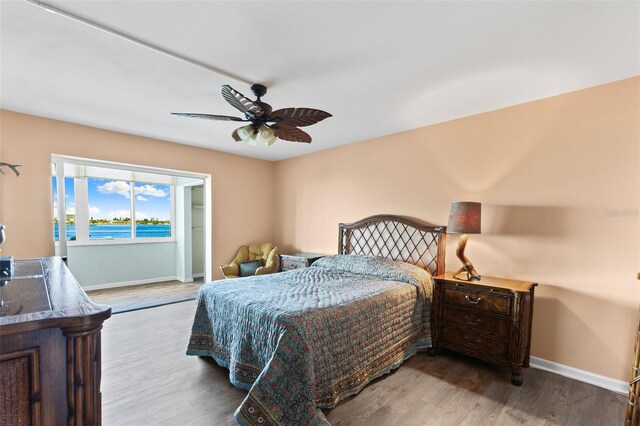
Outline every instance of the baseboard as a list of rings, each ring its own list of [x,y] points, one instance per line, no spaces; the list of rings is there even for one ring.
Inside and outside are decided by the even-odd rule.
[[[195,278],[202,278],[204,277],[204,273],[197,273],[192,275],[194,279]]]
[[[85,291],[98,290],[129,286],[133,286],[138,285],[154,283],[158,282],[173,281],[178,278],[175,276],[170,276],[168,277],[160,277],[148,279],[138,280],[123,282],[109,283],[92,285],[88,286],[82,286]]]
[[[617,393],[628,394],[629,385],[627,382],[615,379],[587,371],[579,369],[562,364],[535,357],[530,356],[530,365],[531,367],[547,371],[563,376],[600,387]]]

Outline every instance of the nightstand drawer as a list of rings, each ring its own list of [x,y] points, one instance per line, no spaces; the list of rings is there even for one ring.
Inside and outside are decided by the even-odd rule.
[[[444,287],[444,303],[447,304],[471,308],[482,311],[509,315],[511,311],[511,295],[505,295],[491,294],[472,291],[461,288],[456,288]]]
[[[458,348],[462,348],[481,354],[489,355],[503,359],[507,359],[508,349],[508,341],[503,341],[484,336],[480,336],[472,332],[466,332],[444,326],[443,330],[442,341]]]
[[[310,266],[316,261],[321,258],[326,256],[322,254],[312,253],[301,252],[303,253],[283,254],[280,255],[280,263],[282,271],[287,271],[297,269],[305,268]]]
[[[283,271],[287,271],[288,270],[304,268],[308,266],[307,264],[307,260],[305,259],[294,259],[282,257],[281,260],[281,267]]]
[[[493,334],[502,337],[508,337],[509,325],[509,320],[489,316],[467,311],[448,308],[443,308],[443,324],[454,324],[465,327],[472,330],[479,330]]]

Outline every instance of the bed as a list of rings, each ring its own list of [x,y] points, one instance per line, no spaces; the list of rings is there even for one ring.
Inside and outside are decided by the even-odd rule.
[[[444,272],[445,228],[431,226],[409,218],[390,215],[377,215],[349,224],[340,224],[338,255],[324,257],[308,268],[269,275],[213,282],[203,285],[197,296],[197,309],[187,351],[187,355],[210,356],[220,365],[229,369],[230,380],[235,386],[248,390],[248,395],[235,413],[235,420],[242,425],[329,425],[321,409],[334,407],[340,400],[357,393],[370,381],[391,371],[417,352],[431,347],[431,275]]]

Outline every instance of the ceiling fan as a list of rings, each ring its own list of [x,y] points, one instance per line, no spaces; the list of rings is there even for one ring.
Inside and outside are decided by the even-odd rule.
[[[267,88],[260,84],[252,84],[251,89],[257,99],[253,101],[240,93],[228,85],[224,85],[220,88],[222,95],[227,102],[244,114],[244,118],[222,115],[195,113],[172,113],[173,115],[211,120],[247,122],[251,123],[233,131],[232,136],[235,141],[243,141],[250,145],[256,145],[259,139],[269,147],[278,139],[296,142],[310,143],[312,139],[310,135],[299,128],[317,123],[333,115],[324,111],[308,108],[285,108],[274,111],[270,105],[260,100],[266,94]]]

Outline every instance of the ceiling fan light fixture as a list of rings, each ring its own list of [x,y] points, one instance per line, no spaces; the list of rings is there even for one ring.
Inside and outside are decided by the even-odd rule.
[[[257,132],[255,132],[248,138],[245,141],[246,144],[250,146],[257,146],[258,142],[258,136]]]
[[[259,136],[262,142],[264,142],[267,147],[272,145],[277,139],[273,130],[269,127],[264,124],[260,126],[259,131]]]
[[[257,144],[257,132],[253,125],[250,124],[237,129],[237,133],[240,138],[249,145],[254,146]]]

